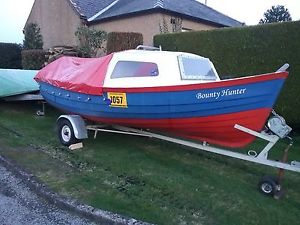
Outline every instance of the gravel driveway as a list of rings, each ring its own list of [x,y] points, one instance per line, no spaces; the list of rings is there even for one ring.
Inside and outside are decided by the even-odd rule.
[[[74,225],[95,224],[90,221],[79,217],[68,212],[60,209],[48,203],[43,199],[38,196],[27,187],[25,183],[20,179],[14,176],[13,174],[0,164],[0,225],[28,225],[26,224],[34,225],[59,225],[70,224]]]

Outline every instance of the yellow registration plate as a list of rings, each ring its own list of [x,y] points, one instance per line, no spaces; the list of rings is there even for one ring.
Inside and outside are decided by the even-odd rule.
[[[112,92],[108,92],[108,100],[109,98],[111,103],[110,106],[113,107],[118,107],[127,108],[128,106],[127,107],[127,102],[126,93],[120,93]]]

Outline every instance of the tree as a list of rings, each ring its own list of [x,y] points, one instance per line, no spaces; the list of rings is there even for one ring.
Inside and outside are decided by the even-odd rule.
[[[88,28],[90,27],[84,26],[80,26],[82,27],[78,27],[77,31],[75,33],[79,41],[79,49],[83,56],[86,57],[94,57],[96,56],[99,49],[103,49],[102,45],[107,38],[107,33],[104,31],[100,31],[93,29]]]
[[[163,14],[162,23],[159,23],[159,29],[161,34],[163,34],[170,33],[169,24],[171,27],[171,29],[173,33],[176,32],[181,32],[182,30],[182,22],[183,22],[182,18],[175,17],[171,17],[170,19],[170,23],[168,23],[164,15]]]
[[[159,29],[161,34],[164,34],[169,33],[169,26],[164,15],[163,14],[162,23],[159,22]]]
[[[272,6],[271,9],[267,10],[264,14],[264,16],[259,22],[259,24],[272,23],[276,22],[280,22],[291,21],[292,19],[290,14],[288,10],[282,5],[278,5],[276,6]]]
[[[43,49],[43,39],[41,34],[40,29],[38,25],[34,23],[30,23],[25,27],[24,34],[23,47],[25,50],[32,49]]]
[[[182,30],[182,25],[183,19],[181,18],[176,17],[172,17],[170,21],[172,25],[172,31],[175,32],[181,32]]]

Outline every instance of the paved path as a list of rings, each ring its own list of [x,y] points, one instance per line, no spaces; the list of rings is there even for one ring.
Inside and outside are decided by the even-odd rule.
[[[39,197],[26,186],[22,180],[14,176],[13,174],[0,164],[0,224],[3,225],[52,225],[76,225],[95,224],[88,220],[83,219],[66,211],[59,209],[53,205],[49,204],[43,199]]]

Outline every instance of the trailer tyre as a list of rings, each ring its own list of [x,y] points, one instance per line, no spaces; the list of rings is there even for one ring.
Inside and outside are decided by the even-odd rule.
[[[278,189],[278,187],[277,180],[272,177],[268,176],[264,176],[260,181],[258,185],[259,191],[265,195],[269,196],[273,196],[277,193]]]
[[[79,142],[79,140],[75,137],[74,132],[73,126],[72,125],[69,120],[65,119],[59,119],[57,123],[57,126],[58,136],[61,143],[66,146],[70,146],[71,145]]]

